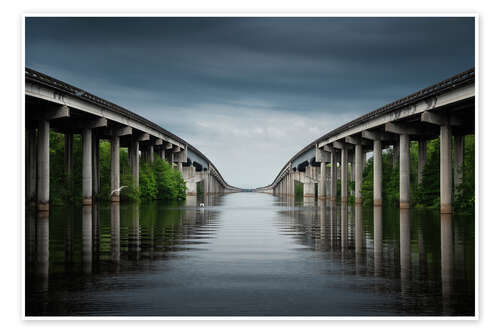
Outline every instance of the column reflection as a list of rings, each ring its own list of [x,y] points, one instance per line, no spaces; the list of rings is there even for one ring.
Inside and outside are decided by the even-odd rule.
[[[444,314],[451,314],[451,298],[453,291],[453,277],[454,279],[453,271],[454,267],[453,262],[453,223],[451,214],[441,214],[441,274],[442,286],[443,308]]]
[[[139,219],[140,217],[140,212],[139,205],[136,203],[131,206],[131,224],[128,235],[129,241],[129,245],[128,249],[129,255],[129,259],[133,260],[137,260],[140,258],[141,250],[141,236]]]
[[[347,225],[347,202],[342,202],[341,206],[340,207],[340,242],[342,250],[342,254],[344,253],[347,248],[348,244]]]
[[[410,280],[411,268],[411,245],[410,228],[409,209],[404,209],[400,209],[400,268],[401,290],[402,295],[406,295],[408,292]]]
[[[363,234],[362,211],[362,206],[359,204],[355,204],[355,219],[354,228],[355,236],[354,234],[355,244],[355,264],[356,274],[360,273],[362,268],[363,252]]]
[[[112,262],[115,267],[115,270],[118,270],[120,261],[120,202],[112,202],[111,207],[111,254]]]
[[[91,273],[92,271],[92,210],[92,206],[83,206],[82,209],[82,269],[84,273]]]
[[[374,220],[374,263],[374,273],[377,278],[383,276],[383,242],[382,244],[383,236],[382,209],[382,206],[373,206]]]
[[[36,254],[34,271],[35,279],[35,289],[38,291],[48,291],[49,271],[49,216],[48,212],[37,212],[36,229]]]

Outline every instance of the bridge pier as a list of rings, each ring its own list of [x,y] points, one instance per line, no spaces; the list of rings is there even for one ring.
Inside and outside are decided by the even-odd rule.
[[[27,154],[26,159],[26,166],[27,170],[26,177],[26,184],[27,186],[26,191],[29,203],[31,204],[36,203],[37,199],[37,137],[36,128],[29,128],[26,130],[27,134],[27,141],[26,139],[27,146],[26,150]]]
[[[318,199],[322,199],[322,200],[326,199],[326,162],[322,161],[321,163],[320,161],[320,177],[318,189]]]
[[[409,143],[409,134],[405,133],[400,135],[399,153],[400,155],[400,208],[409,208],[410,200],[410,166]]]
[[[92,180],[93,178],[92,189],[93,197],[95,198],[98,194],[100,190],[100,171],[99,173],[100,165],[100,148],[99,143],[100,145],[100,140],[98,134],[94,132],[92,144]]]
[[[152,165],[154,162],[154,146],[151,142],[151,144],[149,144],[147,148],[148,152],[147,156],[148,160],[148,162]]]
[[[111,193],[112,191],[111,200],[113,202],[120,202],[120,195],[119,191],[120,185],[120,137],[115,135],[111,140]]]
[[[348,157],[348,152],[347,147],[343,147],[341,150],[341,201],[346,203],[348,200],[348,161],[347,163]]]
[[[463,176],[464,149],[464,135],[454,135],[454,172],[454,188],[456,193],[458,187],[462,184]]]
[[[451,128],[449,124],[445,124],[440,127],[440,181],[441,203],[441,213],[447,214],[452,213],[452,175],[451,142]]]
[[[337,199],[337,155],[333,146],[332,144],[331,146],[331,167],[330,171],[331,173],[330,192],[330,196],[332,201],[336,201]]]
[[[362,150],[363,149],[361,143],[357,143],[355,146],[355,164],[354,162],[355,170],[354,171],[355,175],[355,204],[361,204],[362,202],[361,188],[362,182],[362,169],[363,165],[362,158],[363,153]]]
[[[421,184],[423,175],[423,170],[425,166],[427,159],[427,141],[424,139],[422,139],[418,141],[418,147],[419,151],[418,156],[418,184]]]
[[[49,189],[50,181],[50,152],[49,148],[50,138],[50,125],[48,120],[39,120],[38,125],[38,150],[37,155],[38,159],[37,172],[37,211],[49,211],[49,199],[50,193]]]
[[[374,148],[373,155],[373,183],[374,181],[373,188],[373,206],[382,206],[382,176],[383,178],[382,169],[382,163],[383,165],[382,156],[382,145],[381,140],[377,139],[373,141],[373,150]]]
[[[71,179],[72,172],[73,166],[73,156],[72,158],[73,150],[73,133],[64,133],[64,170],[66,178],[69,182]]]
[[[162,146],[160,148],[160,156],[163,161],[165,161],[165,148],[166,147]]]
[[[130,143],[130,145],[128,150],[131,167],[132,177],[132,183],[138,190],[139,186],[139,143],[136,138],[132,137]]]
[[[82,203],[85,207],[85,205],[92,205],[92,130],[89,128],[84,128],[82,131],[82,188]]]

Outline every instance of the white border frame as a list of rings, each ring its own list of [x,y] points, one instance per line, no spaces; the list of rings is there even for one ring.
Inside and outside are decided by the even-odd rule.
[[[156,321],[160,320],[177,321],[206,320],[210,321],[233,320],[254,320],[274,321],[278,320],[309,321],[352,320],[371,321],[404,320],[428,321],[457,320],[474,321],[479,319],[479,234],[479,143],[480,139],[479,124],[479,88],[480,82],[479,59],[479,14],[474,12],[468,13],[380,13],[336,13],[329,11],[322,13],[316,11],[308,12],[274,12],[270,11],[238,12],[204,12],[196,13],[176,11],[161,14],[148,12],[141,13],[93,11],[81,12],[40,12],[26,12],[21,15],[21,34],[20,38],[21,58],[19,72],[21,113],[20,111],[21,172],[20,176],[21,180],[20,215],[22,220],[20,224],[21,247],[20,258],[21,263],[20,318],[25,321],[68,321],[80,320],[103,321],[139,320]],[[62,317],[54,316],[34,317],[25,315],[25,185],[25,82],[24,78],[25,66],[25,23],[27,17],[69,17],[77,17],[473,17],[475,21],[475,222],[475,315],[470,317],[434,316],[343,316],[224,316],[147,316],[143,317],[133,316],[66,316]]]

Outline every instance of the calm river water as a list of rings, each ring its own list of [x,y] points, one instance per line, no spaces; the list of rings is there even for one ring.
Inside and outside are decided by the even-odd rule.
[[[257,193],[235,193],[205,199],[193,198],[180,205],[158,202],[140,205],[118,204],[89,207],[52,207],[49,219],[26,213],[26,315],[127,316],[368,316],[474,315],[475,306],[474,257],[474,217],[442,216],[431,211],[361,208],[320,202],[292,203],[290,199]],[[203,200],[205,204],[204,210],[198,207]]]

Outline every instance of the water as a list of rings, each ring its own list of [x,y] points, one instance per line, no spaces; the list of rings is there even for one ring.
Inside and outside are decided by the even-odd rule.
[[[140,205],[126,204],[101,205],[92,207],[51,207],[50,218],[26,214],[26,315],[121,316],[366,316],[474,315],[474,217],[444,216],[428,211],[362,208],[319,202],[298,202],[291,204],[290,199],[255,193],[235,193],[203,199],[192,199],[181,205],[158,202]],[[206,202],[204,210],[198,207],[201,201]]]

